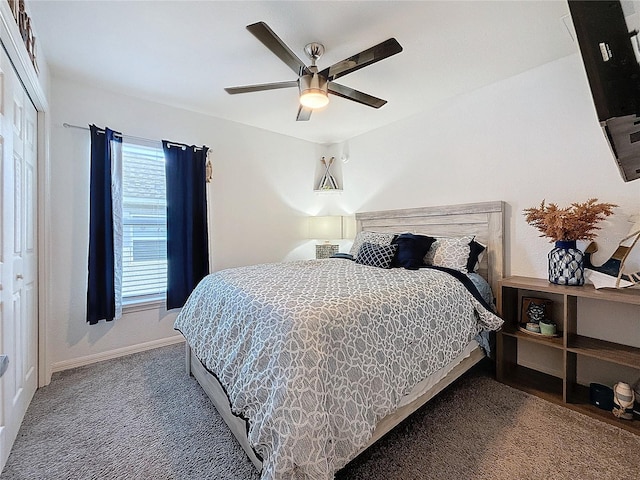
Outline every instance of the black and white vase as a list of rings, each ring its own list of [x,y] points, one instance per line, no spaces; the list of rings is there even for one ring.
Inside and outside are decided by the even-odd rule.
[[[584,284],[584,268],[583,264],[584,254],[576,246],[576,241],[556,241],[555,246],[548,254],[549,265],[548,268],[548,274],[549,282],[561,285],[574,285],[576,286]]]

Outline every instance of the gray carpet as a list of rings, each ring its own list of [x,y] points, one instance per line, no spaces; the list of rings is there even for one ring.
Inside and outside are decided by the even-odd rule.
[[[50,385],[37,391],[1,477],[7,479],[175,479],[257,480],[259,476],[194,379],[187,377],[183,367],[183,347],[179,345],[162,348],[55,374]],[[640,437],[499,384],[481,369],[474,369],[340,472],[336,479],[388,480],[435,479],[640,479]]]

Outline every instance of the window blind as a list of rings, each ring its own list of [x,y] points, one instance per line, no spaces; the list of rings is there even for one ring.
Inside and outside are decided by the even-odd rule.
[[[163,298],[166,291],[167,279],[167,258],[165,160],[161,144],[154,146],[125,142],[122,149],[123,165],[122,191],[123,195],[123,215],[122,296],[125,303]]]

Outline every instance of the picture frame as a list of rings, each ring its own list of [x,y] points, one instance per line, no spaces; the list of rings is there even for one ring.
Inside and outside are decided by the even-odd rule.
[[[550,319],[550,317],[552,310],[553,301],[545,298],[527,297],[522,297],[522,300],[520,316],[520,327],[525,328],[527,323],[532,321],[537,324],[542,319]],[[540,311],[544,312],[543,315],[540,319]]]

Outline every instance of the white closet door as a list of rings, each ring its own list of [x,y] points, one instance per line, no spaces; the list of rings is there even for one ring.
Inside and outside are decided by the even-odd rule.
[[[0,155],[2,215],[0,219],[0,354],[9,356],[9,367],[0,380],[0,399],[2,403],[0,411],[0,469],[4,466],[27,408],[37,387],[37,242],[37,187],[37,143],[36,139],[37,113],[12,67],[4,50],[0,47]]]

